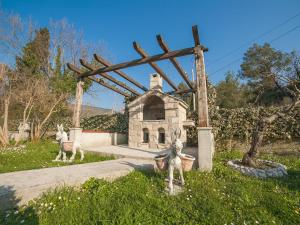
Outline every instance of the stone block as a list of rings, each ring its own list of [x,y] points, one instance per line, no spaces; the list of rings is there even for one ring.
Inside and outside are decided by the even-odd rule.
[[[69,140],[72,141],[78,140],[80,143],[82,134],[82,128],[69,128],[70,133]]]
[[[213,136],[212,129],[211,127],[208,127],[204,128],[198,128],[198,164],[199,170],[204,171],[211,171],[212,167],[212,161],[214,149]]]

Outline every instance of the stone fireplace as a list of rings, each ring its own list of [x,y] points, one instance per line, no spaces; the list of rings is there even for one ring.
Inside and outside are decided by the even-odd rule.
[[[181,141],[186,145],[186,127],[193,124],[191,122],[186,120],[186,111],[188,107],[186,103],[180,99],[162,92],[162,77],[158,74],[150,74],[150,88],[147,92],[140,96],[128,105],[129,113],[129,129],[128,140],[129,146],[135,148],[158,149],[162,149],[169,148],[172,142],[172,134],[175,129],[180,128],[181,130]]]

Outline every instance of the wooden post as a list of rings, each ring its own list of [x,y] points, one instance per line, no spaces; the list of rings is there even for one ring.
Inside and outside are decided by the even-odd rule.
[[[197,153],[198,161],[198,169],[202,171],[211,171],[212,167],[212,161],[214,150],[214,140],[213,136],[212,129],[209,125],[208,108],[207,94],[206,77],[205,71],[204,56],[203,51],[200,46],[196,46],[194,54],[195,54],[196,76],[197,89],[198,117],[198,155]]]
[[[76,101],[74,106],[73,119],[73,127],[75,128],[79,128],[80,126],[80,116],[82,104],[83,88],[84,83],[82,78],[79,78],[77,82],[76,93]]]
[[[199,127],[209,127],[208,110],[207,94],[206,77],[205,71],[204,56],[203,51],[200,46],[196,46],[198,47],[195,47],[195,55],[196,75],[197,92],[198,104],[198,119]]]

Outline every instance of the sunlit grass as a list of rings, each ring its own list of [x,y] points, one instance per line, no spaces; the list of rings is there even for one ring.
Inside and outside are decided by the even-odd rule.
[[[112,157],[106,157],[95,154],[89,153],[85,153],[85,157],[83,161],[80,161],[80,154],[77,154],[75,161],[71,163],[57,162],[51,162],[56,156],[58,154],[59,148],[58,144],[48,140],[49,141],[45,141],[38,143],[27,143],[25,148],[10,148],[7,150],[1,148],[0,155],[0,173],[10,172],[24,170],[53,167],[84,163],[107,160],[112,159]],[[69,153],[67,158],[71,158]]]
[[[185,173],[186,185],[183,192],[176,196],[169,196],[164,192],[165,184],[164,179],[167,174],[142,171],[136,171],[112,183],[92,178],[79,188],[66,187],[47,193],[39,199],[30,203],[28,207],[16,210],[7,211],[3,215],[2,223],[7,224],[48,224],[157,224],[267,224],[300,224],[300,159],[292,156],[276,156],[264,155],[263,157],[272,159],[287,165],[289,176],[284,178],[272,178],[264,180],[245,176],[236,171],[231,170],[226,164],[226,160],[241,157],[241,153],[234,151],[216,153],[213,171],[209,173],[203,173],[196,171]]]

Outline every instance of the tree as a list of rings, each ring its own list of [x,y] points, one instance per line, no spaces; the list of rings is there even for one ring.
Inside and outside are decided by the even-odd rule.
[[[283,73],[290,64],[290,59],[289,54],[280,51],[273,48],[267,42],[262,46],[255,44],[249,48],[245,54],[241,65],[241,69],[240,76],[247,81],[253,92],[258,97],[252,101],[262,105],[270,105],[276,103],[280,103],[285,96],[293,97],[282,87],[281,82],[278,77]]]
[[[241,85],[237,77],[231,72],[227,72],[225,76],[225,80],[219,82],[216,86],[217,95],[216,104],[221,108],[226,108],[231,109],[233,108],[244,107],[249,99],[247,92],[247,85]]]
[[[83,37],[83,33],[79,31],[71,24],[67,20],[51,21],[48,27],[38,29],[30,19],[22,18],[18,15],[0,10],[0,50],[10,56],[7,61],[16,79],[14,83],[16,87],[13,94],[14,98],[10,100],[11,107],[16,108],[18,111],[15,118],[9,119],[21,119],[17,116],[22,114],[22,120],[26,122],[32,121],[33,131],[33,138],[37,139],[41,137],[47,128],[47,125],[55,115],[60,115],[67,110],[66,104],[74,99],[77,79],[76,75],[65,66],[66,62],[71,62],[77,66],[80,58],[88,60],[87,56],[92,52],[97,52],[102,51],[102,43],[91,44],[84,41]],[[84,91],[87,91],[91,85],[91,81],[85,81],[84,87]]]
[[[38,77],[46,76],[51,77],[50,73],[49,54],[49,42],[50,37],[49,32],[47,28],[41,28],[35,32],[35,38],[24,46],[22,50],[22,54],[16,56],[16,72],[23,76],[24,79],[31,76]]]
[[[9,76],[8,75],[8,69],[6,65],[4,64],[0,64],[0,100],[1,104],[3,102],[4,109],[3,112],[3,123],[2,128],[0,125],[0,144],[5,146],[6,145],[9,143],[8,124],[8,114],[10,101],[11,95],[11,81]]]
[[[5,63],[11,68],[13,68],[15,63],[13,60],[15,59],[17,55],[21,55],[22,50],[26,43],[31,42],[34,36],[34,31],[36,30],[36,26],[33,21],[29,18],[22,18],[20,15],[2,10],[0,8],[0,49],[5,55],[7,59]]]
[[[270,124],[280,117],[285,117],[290,112],[295,110],[299,110],[300,102],[300,81],[299,72],[300,64],[299,55],[295,52],[287,54],[283,57],[288,57],[285,62],[287,61],[290,63],[286,64],[286,63],[282,64],[283,68],[279,68],[278,72],[271,72],[263,76],[263,78],[270,78],[270,82],[273,82],[273,85],[283,93],[291,98],[291,103],[282,107],[276,112],[274,114],[267,117],[261,116],[253,130],[251,144],[249,151],[244,155],[242,160],[243,164],[250,166],[256,166],[256,159],[259,152],[259,146],[263,143],[264,133],[268,125]],[[254,65],[248,64],[249,68],[258,68],[258,66]],[[255,61],[252,62],[255,63]]]

